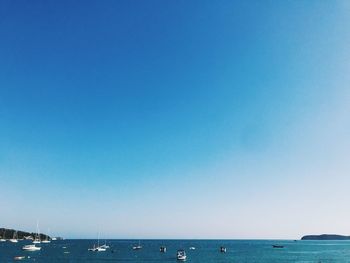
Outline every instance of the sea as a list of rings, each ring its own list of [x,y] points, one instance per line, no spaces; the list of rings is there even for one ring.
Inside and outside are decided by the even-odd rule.
[[[53,241],[48,244],[36,244],[42,248],[40,251],[31,252],[22,250],[23,245],[31,243],[28,241],[19,241],[18,243],[0,242],[0,262],[15,262],[14,257],[19,256],[26,258],[19,261],[29,262],[68,262],[72,263],[79,262],[149,262],[177,262],[176,253],[178,249],[185,249],[187,256],[187,262],[196,262],[200,263],[219,262],[265,263],[298,262],[302,263],[339,262],[350,262],[350,241],[326,241],[282,240],[140,240],[142,249],[133,251],[132,247],[139,244],[139,240],[106,240],[106,243],[111,247],[104,252],[97,252],[87,251],[98,241],[94,240],[61,240]],[[159,251],[160,246],[166,246],[167,250],[165,254]],[[227,253],[220,253],[220,246],[227,247]],[[273,248],[273,245],[280,245],[284,248]],[[100,240],[100,245],[105,243],[105,240]],[[196,249],[189,249],[193,247]]]

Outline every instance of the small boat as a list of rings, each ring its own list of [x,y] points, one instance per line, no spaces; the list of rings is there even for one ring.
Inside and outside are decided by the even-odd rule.
[[[192,246],[193,247],[189,247],[190,250],[195,250],[196,248]]]
[[[227,250],[226,247],[221,246],[220,249],[221,254],[222,253],[226,253]]]
[[[105,250],[107,249],[100,246],[95,246],[94,244],[93,248],[89,248],[88,251],[99,252],[107,251]]]
[[[166,251],[166,247],[165,246],[161,246],[160,248],[160,252],[165,253]]]
[[[276,248],[284,248],[284,246],[282,245],[274,245],[271,247]]]
[[[50,241],[49,236],[46,235],[45,239],[40,242],[43,243],[51,243],[51,239]]]
[[[51,243],[51,241],[49,237],[49,230],[48,228],[48,233],[45,237],[45,239],[40,242],[44,243]]]
[[[21,260],[25,259],[25,256],[16,256],[15,255],[14,260]]]
[[[41,249],[41,247],[36,247],[36,245],[30,244],[31,245],[26,245],[22,247],[23,250],[30,251],[37,251]]]
[[[177,253],[177,260],[182,261],[186,261],[187,257],[185,251],[183,250],[178,250]]]
[[[133,250],[137,250],[142,249],[142,246],[140,245],[140,241],[139,239],[139,244],[137,246],[133,246]]]
[[[36,233],[35,237],[32,243],[34,244],[38,244],[41,243],[40,235],[39,230],[38,222],[37,221]]]
[[[99,239],[100,233],[98,233],[98,239],[97,246],[94,244],[93,248],[89,248],[88,251],[101,252],[102,252],[106,251],[106,247],[102,246],[99,245]]]
[[[13,238],[11,239],[8,240],[13,243],[17,243],[18,241],[17,235],[17,231],[14,231],[13,236]]]

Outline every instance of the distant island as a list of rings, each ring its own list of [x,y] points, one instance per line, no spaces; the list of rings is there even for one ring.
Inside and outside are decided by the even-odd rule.
[[[34,239],[36,235],[36,233],[32,233],[24,231],[16,230],[12,229],[0,228],[0,238],[6,239],[10,239],[14,237],[15,232],[18,239]],[[45,234],[40,233],[39,235],[41,240],[50,239],[51,239],[51,237]]]
[[[339,235],[333,234],[323,234],[319,235],[306,235],[301,238],[301,240],[350,240],[350,236]]]

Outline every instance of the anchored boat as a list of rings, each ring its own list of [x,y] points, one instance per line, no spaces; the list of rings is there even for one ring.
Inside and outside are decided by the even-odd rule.
[[[177,253],[177,260],[182,261],[186,261],[187,257],[185,251],[183,250],[178,250]]]
[[[26,245],[22,247],[23,250],[30,251],[36,251],[41,250],[41,247],[36,247],[36,245],[30,244],[31,245]]]
[[[133,250],[137,250],[142,249],[142,247],[140,243],[140,239],[139,241],[139,244],[137,246],[133,246]]]

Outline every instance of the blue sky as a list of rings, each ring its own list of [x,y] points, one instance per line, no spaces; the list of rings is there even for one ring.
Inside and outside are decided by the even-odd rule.
[[[350,5],[345,1],[217,1],[2,1],[0,6],[0,164],[2,225],[27,230],[35,230],[37,219],[42,230],[49,228],[54,234],[69,237],[96,237],[98,231],[111,238],[297,238],[304,234],[325,232],[348,234],[350,217],[348,190],[350,125],[349,118],[349,77]]]

